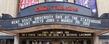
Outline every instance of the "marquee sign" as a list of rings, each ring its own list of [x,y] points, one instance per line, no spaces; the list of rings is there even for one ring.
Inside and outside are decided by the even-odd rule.
[[[88,37],[92,38],[93,36],[93,34],[91,33],[86,33],[80,32],[82,33],[78,32],[74,32],[66,30],[62,31],[63,30],[59,31],[61,30],[56,31],[58,30],[52,31],[54,30],[50,31],[51,30],[47,31],[41,31],[28,33],[21,33],[19,34],[20,38],[23,37],[28,37],[41,38],[64,38],[68,37],[75,38],[80,37],[78,38],[83,37],[89,38]]]
[[[64,2],[47,2],[45,3],[37,4],[26,8],[21,10],[19,13],[19,17],[24,16],[32,15],[36,14],[40,14],[51,13],[70,13],[84,15],[89,16],[93,16],[91,9],[78,5],[70,3]]]
[[[73,25],[85,27],[92,28],[100,29],[104,29],[109,28],[108,21],[109,23],[109,20],[107,19],[102,19],[92,18],[84,16],[77,15],[73,14],[62,14],[56,13],[58,14],[40,14],[26,17],[19,18],[7,20],[1,20],[0,23],[0,28],[5,29],[15,29],[24,28],[32,26],[40,25],[49,24],[60,24]]]
[[[101,29],[108,29],[109,27],[109,19],[103,19],[90,17],[92,16],[91,11],[91,10],[82,6],[70,3],[58,2],[50,2],[46,3],[43,3],[31,6],[24,9],[21,10],[23,11],[20,11],[19,15],[25,16],[23,17],[10,19],[4,20],[0,20],[0,28],[3,29],[10,30],[14,29],[18,29],[34,26],[48,24],[48,25],[51,24],[60,24],[69,25],[78,26],[90,28]]]

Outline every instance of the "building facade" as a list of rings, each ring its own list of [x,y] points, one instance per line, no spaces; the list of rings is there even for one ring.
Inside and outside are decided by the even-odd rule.
[[[100,18],[101,15],[105,13],[109,13],[108,5],[107,7],[109,1],[99,0],[17,0],[19,1],[15,0],[10,1],[4,0],[0,0],[1,4],[0,5],[1,6],[0,11],[1,17],[2,15],[0,22],[0,31],[2,35],[0,35],[0,44],[109,44],[108,31],[109,33],[109,24],[108,26],[109,19],[107,18]]]
[[[0,11],[0,15],[1,17],[3,13],[8,14],[9,14],[13,17],[17,17],[17,15],[16,15],[18,11],[17,12],[18,6],[18,2],[20,1],[15,0],[9,1],[5,0],[1,0],[0,3],[0,8],[1,6]],[[98,14],[99,18],[103,13],[108,13],[109,12],[108,7],[107,5],[109,1],[107,0],[108,1],[102,0],[97,0],[97,6],[98,12],[99,16]],[[74,3],[74,0],[68,0],[68,2]],[[39,0],[39,4],[40,3],[44,2],[44,0]]]

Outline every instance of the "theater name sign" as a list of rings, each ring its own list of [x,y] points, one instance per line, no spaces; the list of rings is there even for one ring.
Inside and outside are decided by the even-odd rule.
[[[21,10],[18,15],[23,16],[21,17],[15,18],[4,20],[0,20],[0,28],[3,29],[9,30],[16,29],[24,28],[34,26],[48,24],[48,25],[53,24],[60,24],[71,25],[85,27],[89,28],[102,29],[107,29],[109,28],[108,21],[109,23],[109,19],[94,18],[91,9],[75,4],[62,2],[45,2],[47,3],[43,3],[30,6]]]

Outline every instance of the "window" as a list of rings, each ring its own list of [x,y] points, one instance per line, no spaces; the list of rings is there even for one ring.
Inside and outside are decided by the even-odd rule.
[[[67,0],[46,0],[46,2],[58,1],[61,2],[67,2]]]

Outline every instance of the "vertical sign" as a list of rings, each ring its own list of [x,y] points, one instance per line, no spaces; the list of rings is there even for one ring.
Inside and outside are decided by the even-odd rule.
[[[39,2],[39,0],[19,0],[19,9],[23,9],[27,7],[32,5],[40,3]]]
[[[96,0],[75,0],[75,3],[86,7],[90,8],[94,14],[97,13],[97,9]]]

